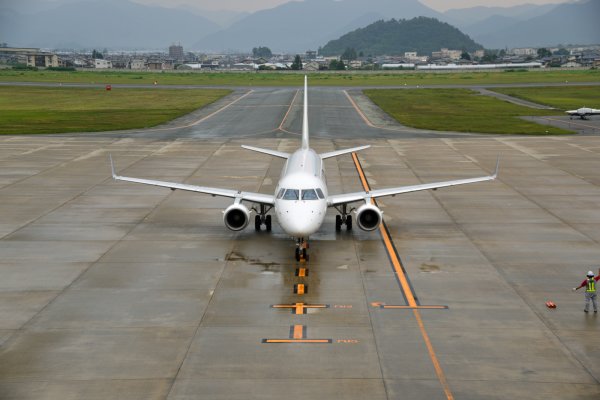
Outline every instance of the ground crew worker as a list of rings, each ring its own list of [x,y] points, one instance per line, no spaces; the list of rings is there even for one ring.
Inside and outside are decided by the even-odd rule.
[[[586,289],[585,294],[585,305],[584,312],[588,313],[589,309],[589,304],[591,300],[594,309],[594,313],[597,313],[597,304],[596,283],[600,278],[600,268],[599,270],[599,275],[595,277],[593,271],[588,271],[586,279],[583,281],[579,287],[573,288],[573,292],[583,287],[587,288]]]

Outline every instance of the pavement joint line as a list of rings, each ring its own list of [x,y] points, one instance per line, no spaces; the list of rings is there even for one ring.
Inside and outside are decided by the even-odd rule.
[[[600,384],[600,379],[594,375],[593,371],[584,364],[560,337],[552,327],[542,313],[537,310],[532,302],[523,295],[516,284],[509,279],[501,268],[496,265],[485,251],[475,244],[475,240],[463,228],[456,220],[447,208],[434,192],[432,196],[456,226],[486,260],[489,264],[499,275],[523,302],[529,307],[530,311],[534,313],[556,341],[562,346],[564,350],[591,378]],[[508,185],[517,193],[543,210],[549,213],[562,222],[576,231],[579,232],[568,223],[559,218],[536,202],[513,187]],[[412,166],[407,162],[407,166],[417,179],[421,180]],[[443,141],[451,150],[460,155],[460,152],[448,143]],[[522,152],[527,156],[537,159],[537,157],[515,148],[515,150]],[[509,145],[501,140],[497,140],[502,144]],[[477,161],[476,165],[485,170]],[[538,159],[538,161],[545,162]]]
[[[404,294],[409,306],[413,307],[412,311],[426,346],[436,374],[447,400],[455,400],[451,391],[444,372],[440,364],[430,339],[423,322],[418,307],[419,305],[412,289],[405,271],[384,220],[382,222],[379,230],[384,240],[386,250],[392,262],[396,277],[399,279],[401,290]],[[352,152],[353,161],[365,191],[370,191],[370,186],[361,165],[356,152]],[[371,203],[376,204],[375,199],[371,199]]]
[[[565,220],[555,213],[544,207],[537,201],[517,188],[504,183],[500,174],[497,180],[510,187],[515,192],[528,201],[532,203],[555,218],[559,221],[585,237],[592,242],[600,246],[600,242],[593,237],[578,229],[569,222]],[[559,167],[554,166],[543,159],[530,153],[528,153],[508,141],[505,141],[500,138],[496,138],[497,141],[509,147],[537,160],[538,161],[578,179],[592,186],[598,187],[598,185]],[[454,151],[458,153],[458,151],[450,146],[444,140],[443,142]],[[479,167],[483,169],[478,162],[474,161]]]
[[[55,297],[50,300],[46,305],[39,310],[17,330],[6,339],[4,345],[10,341],[12,341],[17,333],[26,331],[36,318],[49,307],[56,302],[56,300],[67,292],[82,277],[108,253],[126,237],[130,233],[136,228],[139,222],[131,225],[133,226],[119,239],[114,242],[104,253],[100,255],[96,261],[92,262],[77,275],[71,282],[71,283],[60,290]],[[45,216],[74,200],[79,198],[91,190],[103,184],[107,181],[113,178],[109,177],[102,180],[98,183],[88,188],[80,193],[76,196],[64,202],[60,205],[47,212],[10,233],[10,235],[34,223]],[[139,159],[132,164],[133,165],[157,153],[161,149],[156,149],[150,154]],[[8,235],[4,235],[0,240],[2,240]]]

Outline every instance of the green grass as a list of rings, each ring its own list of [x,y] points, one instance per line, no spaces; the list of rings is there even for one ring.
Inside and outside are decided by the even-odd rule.
[[[493,89],[494,91],[537,103],[547,105],[565,111],[583,107],[600,108],[600,87],[587,86],[581,87],[554,87],[532,88],[511,88]]]
[[[145,84],[152,85],[155,81],[162,85],[188,84],[195,85],[226,86],[302,86],[304,73],[266,72],[204,72],[198,73],[168,72],[84,71],[69,72],[63,71],[26,71],[0,70],[0,82],[33,82],[119,84]],[[438,85],[532,83],[585,82],[600,82],[600,70],[561,71],[551,70],[534,70],[515,73],[500,71],[462,72],[387,72],[383,71],[371,73],[365,72],[347,72],[315,73],[309,74],[310,86],[375,86],[398,85]]]
[[[521,134],[534,135],[557,134],[568,134],[572,132],[549,126],[544,126],[523,120],[519,116],[527,116],[550,115],[553,111],[536,110],[505,102],[492,97],[481,95],[477,92],[465,89],[440,89],[390,90],[375,89],[363,91],[369,98],[391,116],[404,125],[422,129],[445,131],[470,132],[505,134]]]
[[[227,90],[164,90],[142,89],[115,89],[108,91],[102,89],[23,87],[0,86],[0,134],[45,133],[84,132],[117,130],[152,127],[186,114],[213,102],[231,92]]]

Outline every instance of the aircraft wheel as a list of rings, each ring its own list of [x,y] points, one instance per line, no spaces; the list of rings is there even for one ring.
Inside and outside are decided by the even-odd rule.
[[[255,229],[256,231],[260,231],[261,229],[261,219],[259,215],[256,215],[255,218]]]
[[[272,220],[271,215],[267,215],[265,221],[266,228],[267,232],[270,232],[272,228]]]
[[[346,227],[348,231],[352,230],[352,216],[348,215],[346,219]]]
[[[295,250],[295,255],[296,261],[298,261],[299,262],[301,257],[300,256],[300,250],[301,249],[297,248]]]
[[[336,215],[336,219],[335,224],[336,232],[339,232],[341,229],[342,222],[341,217],[340,215]]]
[[[307,249],[305,248],[303,249],[302,250],[302,256],[303,256],[302,258],[306,261],[307,261],[309,260],[309,256],[307,252]]]

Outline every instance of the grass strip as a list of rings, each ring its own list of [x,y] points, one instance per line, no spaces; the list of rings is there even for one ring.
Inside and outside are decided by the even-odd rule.
[[[205,106],[229,94],[231,90],[208,89],[178,90],[130,89],[113,89],[109,91],[102,89],[76,88],[57,88],[0,86],[0,134],[29,134],[106,131],[146,128],[161,124]]]
[[[187,85],[232,86],[302,86],[304,72],[295,73],[283,72],[162,72],[108,71],[28,71],[0,70],[0,82],[42,82],[65,83],[106,84],[137,84],[152,85],[156,82],[160,85]],[[527,83],[596,82],[600,82],[600,70],[578,70],[574,71],[552,70],[510,71],[437,72],[393,71],[395,72],[380,71],[371,73],[358,71],[313,73],[308,73],[311,86],[368,86],[439,85],[473,85]]]
[[[503,134],[545,135],[550,134],[572,134],[573,132],[550,126],[544,126],[521,119],[520,116],[537,116],[550,115],[557,112],[542,110],[537,110],[512,104],[468,89],[417,89],[413,90],[371,89],[363,92],[384,111],[404,125],[427,130],[465,132]]]
[[[600,87],[588,86],[580,86],[576,87],[549,87],[527,88],[503,88],[493,89],[493,91],[514,97],[553,107],[563,111],[581,108],[582,107],[600,108]]]

